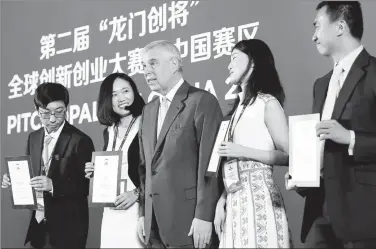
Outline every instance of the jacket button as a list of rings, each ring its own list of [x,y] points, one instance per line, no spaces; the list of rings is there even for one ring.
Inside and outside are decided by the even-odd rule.
[[[151,197],[152,197],[152,194],[148,195]]]
[[[152,173],[153,176],[157,174],[157,171],[153,170]]]

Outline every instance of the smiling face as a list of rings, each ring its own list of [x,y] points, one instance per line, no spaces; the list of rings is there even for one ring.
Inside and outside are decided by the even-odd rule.
[[[127,115],[131,112],[126,108],[132,105],[134,101],[134,93],[131,86],[129,82],[124,80],[124,79],[119,78],[115,79],[115,80],[113,84],[112,99],[112,103],[113,111],[118,114],[122,117]]]
[[[246,72],[249,63],[250,63],[249,58],[246,54],[241,51],[237,49],[234,49],[231,55],[231,60],[228,67],[229,72],[229,76],[226,80],[226,83],[237,84],[239,84],[246,79],[248,79],[250,74],[252,73],[252,69],[249,70],[249,72]],[[245,74],[246,73],[246,76],[244,76]]]

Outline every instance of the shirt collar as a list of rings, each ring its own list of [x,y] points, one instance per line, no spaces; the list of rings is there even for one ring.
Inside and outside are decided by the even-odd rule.
[[[59,136],[65,124],[65,119],[62,124],[59,128],[59,129],[53,132],[49,133],[48,133],[46,128],[44,128],[45,130],[45,137],[49,135],[54,139],[58,139]]]
[[[171,89],[170,90],[166,95],[165,97],[166,97],[169,102],[171,102],[173,99],[176,93],[180,87],[184,82],[183,78],[180,78],[180,79],[176,85]],[[162,103],[162,99],[163,95],[160,95],[160,100]]]
[[[356,59],[362,51],[364,47],[362,46],[364,45],[360,45],[358,48],[346,55],[343,59],[339,61],[337,66],[340,66],[345,72],[349,72],[349,71],[353,64]],[[335,64],[337,64],[336,62]]]

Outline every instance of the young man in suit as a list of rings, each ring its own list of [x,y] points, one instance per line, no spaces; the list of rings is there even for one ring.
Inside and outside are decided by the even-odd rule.
[[[151,90],[159,93],[160,97],[153,100],[145,106],[141,119],[141,126],[139,131],[141,163],[140,162],[141,193],[139,227],[139,236],[149,248],[164,248],[173,247],[204,248],[210,244],[212,233],[212,223],[214,218],[216,203],[219,197],[219,193],[216,178],[205,177],[205,175],[218,129],[223,117],[218,101],[213,95],[206,91],[191,86],[182,78],[182,62],[180,52],[173,43],[166,41],[155,41],[145,46],[142,56],[145,78]]]
[[[31,186],[36,190],[44,204],[44,210],[36,210],[31,213],[31,219],[25,243],[30,242],[31,246],[35,248],[85,248],[88,231],[88,203],[87,199],[89,186],[89,181],[85,177],[84,169],[86,161],[90,161],[94,146],[92,140],[87,135],[68,123],[65,119],[66,112],[69,102],[69,93],[63,85],[55,83],[43,83],[35,90],[34,103],[39,115],[43,127],[29,134],[26,153],[31,156],[32,171],[38,175],[31,179]],[[4,174],[2,188],[9,187],[11,183],[8,176]]]
[[[363,33],[363,19],[360,3],[355,1],[337,2],[324,1],[317,6],[317,13],[314,23],[315,31],[313,39],[320,54],[329,57],[333,60],[334,69],[324,76],[316,80],[314,87],[314,94],[313,113],[321,113],[321,121],[317,127],[317,134],[322,142],[322,176],[319,188],[300,189],[296,190],[306,198],[301,238],[307,248],[376,248],[376,121],[375,117],[376,109],[376,58],[370,55],[361,44],[361,40]]]

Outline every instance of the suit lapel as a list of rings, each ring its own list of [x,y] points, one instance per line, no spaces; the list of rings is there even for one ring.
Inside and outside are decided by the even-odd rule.
[[[369,54],[363,48],[363,51],[362,51],[354,62],[348,74],[341,90],[340,91],[333,110],[332,119],[338,119],[341,115],[345,105],[346,104],[354,89],[357,84],[363,76],[365,74],[365,70],[363,68],[368,65],[369,61]]]
[[[47,176],[51,178],[52,174],[56,169],[59,165],[59,162],[64,156],[66,148],[71,138],[70,124],[66,121],[56,143],[52,156],[50,167],[48,171],[48,175]],[[58,163],[54,163],[56,162],[56,159]]]
[[[332,73],[333,72],[329,72],[327,75],[320,79],[321,80],[317,83],[318,85],[317,89],[316,87],[315,98],[315,104],[313,108],[313,113],[320,113],[320,117],[322,114],[322,112],[325,101],[327,94],[329,84]]]
[[[179,88],[174,97],[170,105],[168,110],[159,135],[158,137],[156,146],[154,151],[154,155],[157,150],[158,150],[165,138],[169,129],[179,113],[184,109],[185,105],[183,101],[187,98],[190,85],[186,82],[184,82],[180,88]]]
[[[44,128],[40,128],[31,139],[30,143],[33,145],[30,151],[31,154],[33,171],[34,176],[36,176],[41,174],[40,169],[41,171],[41,159],[43,146],[44,136]]]
[[[146,134],[145,135],[144,137],[148,138],[152,138],[148,141],[152,153],[154,149],[156,142],[157,125],[158,121],[159,100],[159,98],[156,98],[158,99],[152,101],[149,105],[151,106],[145,110],[149,110],[148,111],[144,113],[143,127],[144,125],[145,129],[142,131]],[[145,140],[144,143],[146,142]]]

